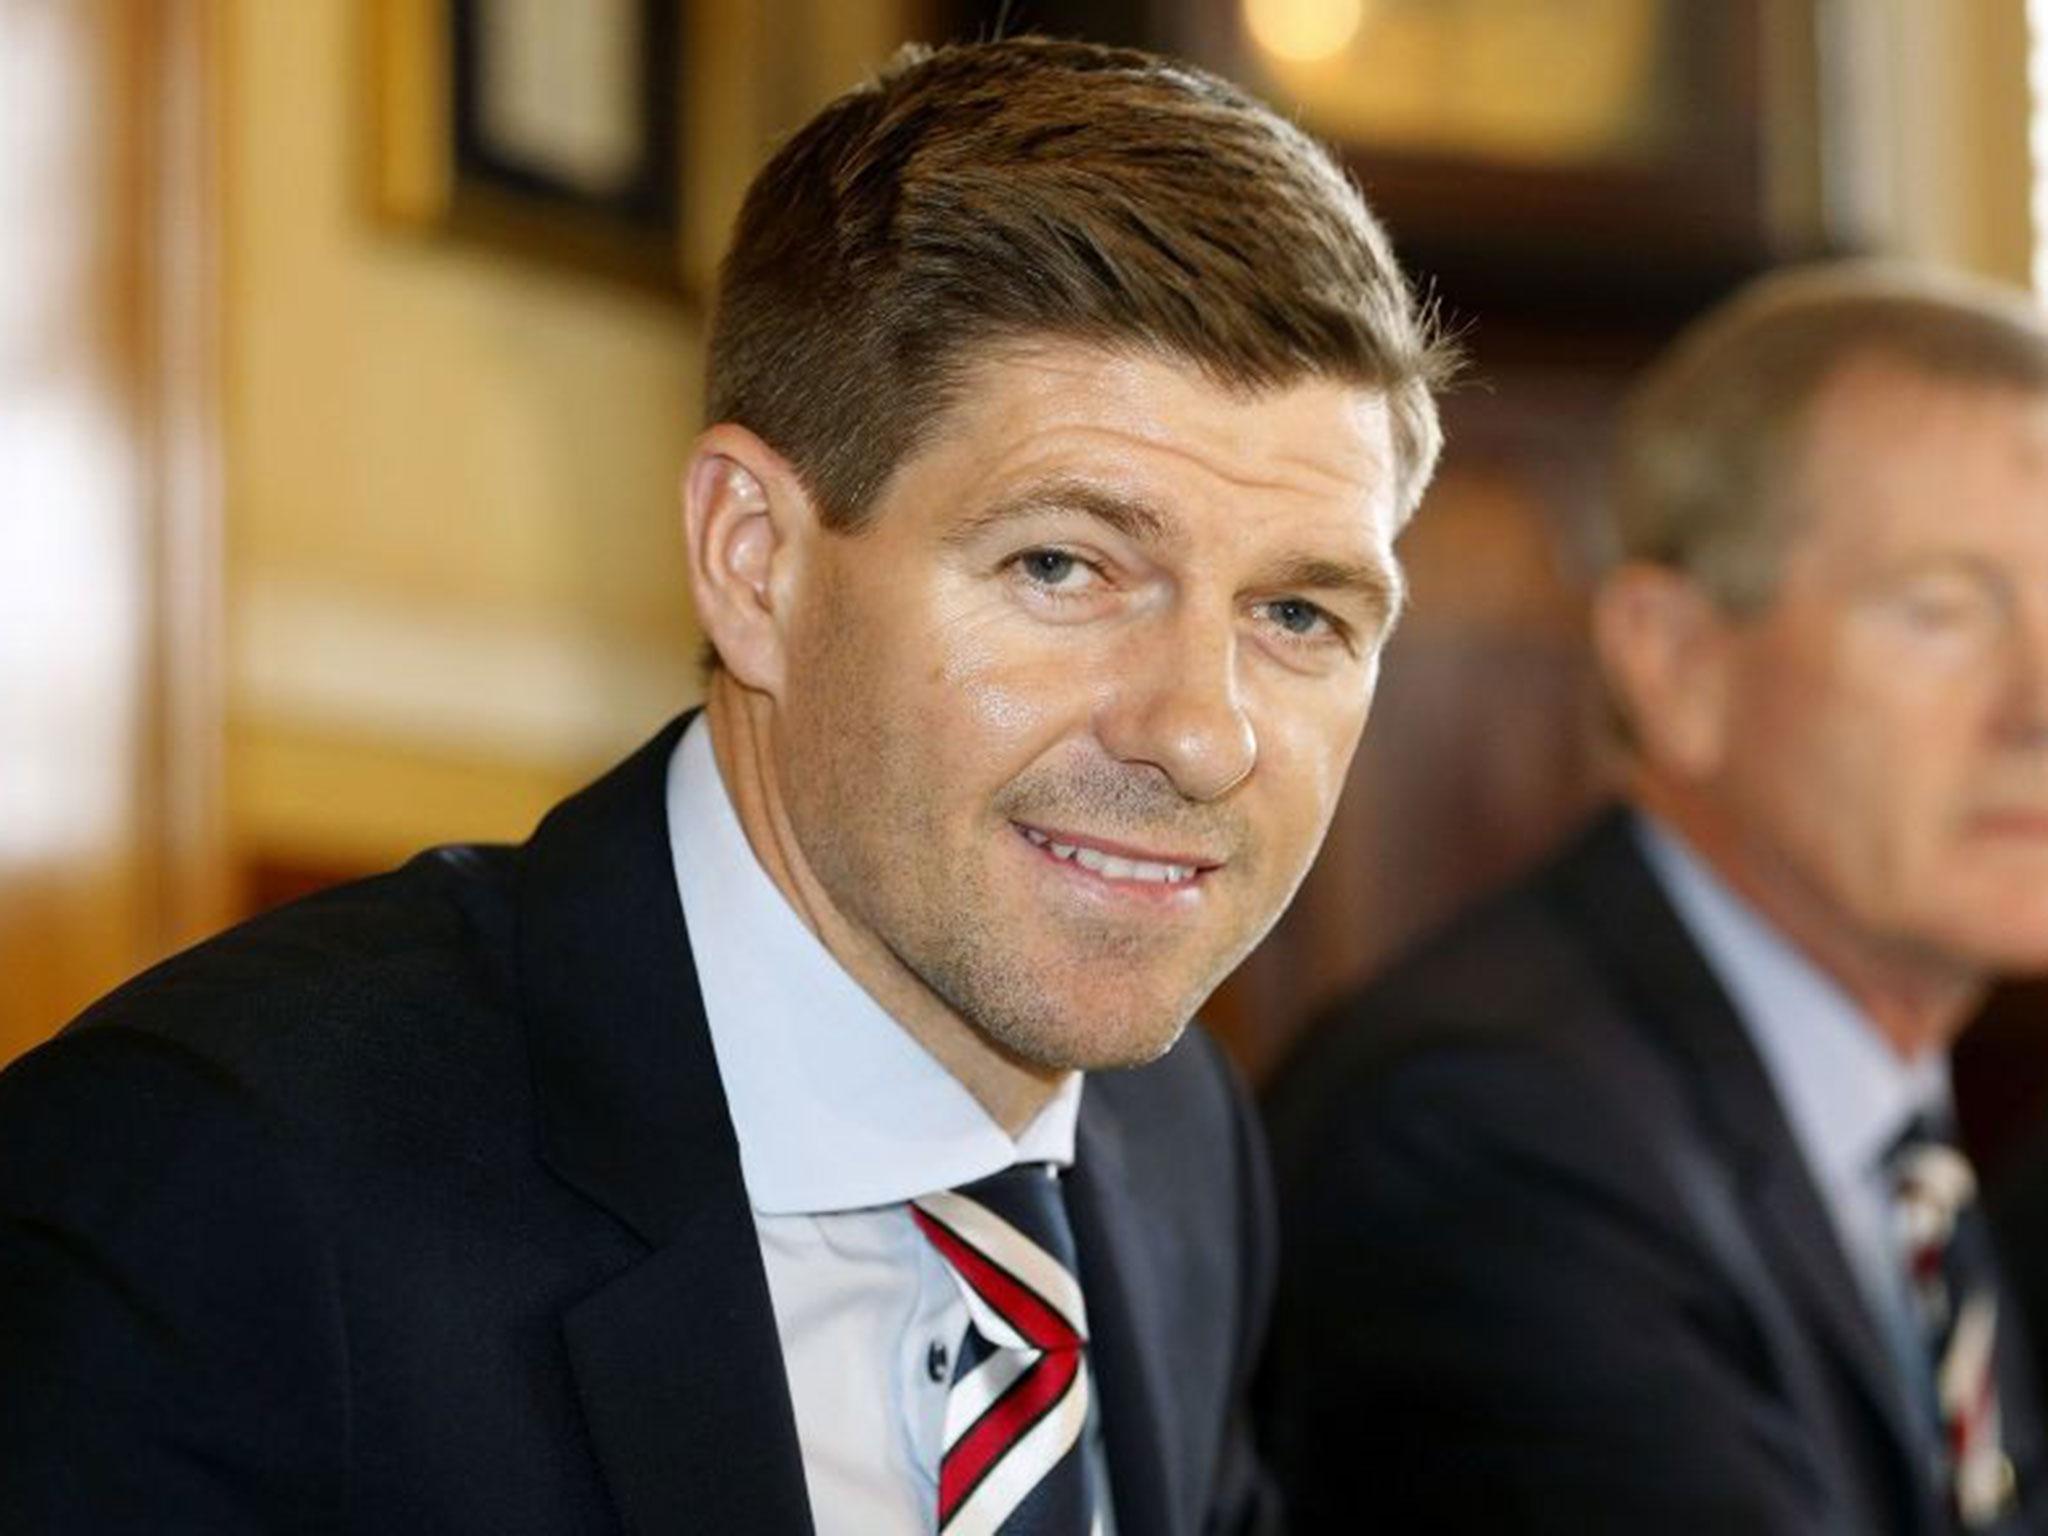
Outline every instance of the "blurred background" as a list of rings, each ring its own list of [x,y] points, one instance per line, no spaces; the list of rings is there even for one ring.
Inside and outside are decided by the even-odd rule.
[[[1768,264],[1830,252],[1903,253],[2030,284],[2040,275],[2048,4],[2022,0],[737,0],[0,0],[0,1062],[138,968],[243,914],[448,840],[522,838],[545,807],[650,733],[699,691],[673,487],[698,420],[707,283],[741,189],[777,137],[910,41],[1028,29],[1145,44],[1189,55],[1271,97],[1341,150],[1474,358],[1437,488],[1403,547],[1416,594],[1332,840],[1291,915],[1218,998],[1211,1017],[1253,1077],[1266,1073],[1323,999],[1555,839],[1601,795],[1603,763],[1581,622],[1610,416],[1631,372],[1696,311]],[[1995,1142],[2048,1104],[2048,1003],[2038,987],[2002,991],[1958,1066],[1965,1107]]]

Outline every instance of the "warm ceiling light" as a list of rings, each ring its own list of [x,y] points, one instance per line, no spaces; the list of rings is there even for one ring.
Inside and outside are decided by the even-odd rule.
[[[1255,43],[1264,51],[1287,62],[1307,64],[1325,60],[1341,52],[1357,34],[1364,16],[1364,0],[1243,0],[1244,21]]]

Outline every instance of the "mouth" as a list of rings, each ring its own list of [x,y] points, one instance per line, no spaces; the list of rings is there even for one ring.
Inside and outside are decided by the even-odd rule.
[[[1972,829],[1980,835],[2014,839],[2038,840],[2048,838],[2048,811],[2019,807],[1981,811],[1973,818]]]
[[[1193,886],[1222,865],[1222,861],[1184,852],[1142,849],[1059,830],[1043,829],[1019,822],[1011,823],[1023,838],[1053,861],[1070,865],[1112,885],[1157,887],[1162,890],[1186,889]]]

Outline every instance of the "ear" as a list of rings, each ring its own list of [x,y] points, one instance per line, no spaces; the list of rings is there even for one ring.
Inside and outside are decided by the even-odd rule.
[[[1681,781],[1696,782],[1717,773],[1727,745],[1732,684],[1732,621],[1690,577],[1666,566],[1630,562],[1610,574],[1594,596],[1593,637],[1601,668],[1633,734],[1635,750],[1648,766]]]
[[[818,526],[814,506],[789,462],[753,433],[732,423],[719,423],[700,435],[684,473],[682,487],[684,532],[698,623],[717,649],[723,667],[745,686],[779,696],[787,666],[787,640],[805,552]]]

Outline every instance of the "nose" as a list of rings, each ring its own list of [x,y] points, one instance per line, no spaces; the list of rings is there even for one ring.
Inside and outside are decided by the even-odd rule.
[[[1231,616],[1183,613],[1178,622],[1147,623],[1118,652],[1113,676],[1096,712],[1096,734],[1104,749],[1119,761],[1147,764],[1161,770],[1185,799],[1203,803],[1223,798],[1249,775],[1259,755],[1257,735],[1238,680],[1237,634]]]

